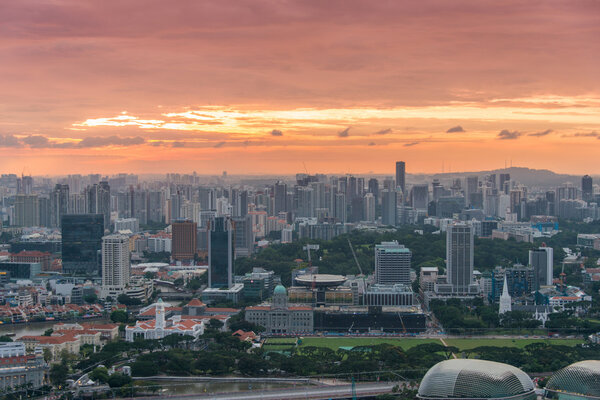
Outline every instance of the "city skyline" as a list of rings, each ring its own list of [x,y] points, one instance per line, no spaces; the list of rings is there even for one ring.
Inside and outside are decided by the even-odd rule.
[[[427,1],[418,3],[314,2],[240,2],[224,7],[215,3],[181,2],[177,7],[156,1],[141,10],[135,3],[67,1],[55,2],[25,1],[2,6],[0,82],[4,90],[0,105],[0,145],[6,153],[1,164],[4,172],[42,174],[190,171],[211,175],[226,170],[231,174],[292,173],[308,169],[310,173],[388,173],[396,160],[405,160],[408,174],[495,169],[510,164],[574,174],[597,173],[594,157],[600,135],[600,79],[596,71],[600,49],[600,4],[593,2],[496,3]]]

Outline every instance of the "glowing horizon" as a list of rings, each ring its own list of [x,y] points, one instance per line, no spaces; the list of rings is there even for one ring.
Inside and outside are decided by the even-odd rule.
[[[583,1],[572,5],[553,1],[528,6],[519,2],[430,1],[375,4],[364,1],[241,2],[227,5],[184,0],[176,5],[150,0],[142,8],[120,2],[23,0],[6,6],[0,16],[0,54],[4,61],[0,66],[0,141],[2,173],[18,173],[26,168],[35,175],[102,172],[162,173],[193,170],[203,174],[294,174],[308,166],[311,173],[365,173],[392,174],[395,161],[406,160],[408,173],[434,173],[446,169],[469,171],[500,169],[510,159],[514,165],[574,174],[600,174],[596,159],[600,142],[600,3]]]

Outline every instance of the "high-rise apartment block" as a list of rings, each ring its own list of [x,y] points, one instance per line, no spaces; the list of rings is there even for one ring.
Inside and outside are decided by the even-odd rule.
[[[101,297],[104,298],[110,296],[114,299],[123,292],[126,287],[130,282],[130,264],[129,237],[125,235],[114,234],[102,237],[102,278]]]

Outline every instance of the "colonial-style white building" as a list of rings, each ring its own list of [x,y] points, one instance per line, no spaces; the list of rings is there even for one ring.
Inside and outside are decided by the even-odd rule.
[[[188,318],[182,319],[181,316],[175,316],[167,320],[165,318],[165,305],[160,298],[155,306],[155,319],[146,321],[138,321],[135,326],[126,326],[126,341],[133,342],[136,338],[149,339],[161,339],[172,334],[187,335],[197,338],[204,333],[205,319],[198,319]]]
[[[265,334],[306,334],[313,333],[314,329],[313,314],[313,308],[306,306],[288,306],[287,290],[281,285],[279,285],[274,289],[272,305],[246,307],[245,316],[246,321],[265,327]]]

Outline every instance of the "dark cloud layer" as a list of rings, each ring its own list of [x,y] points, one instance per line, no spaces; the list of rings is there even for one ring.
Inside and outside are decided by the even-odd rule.
[[[546,136],[553,132],[553,130],[551,129],[546,129],[546,130],[538,132],[528,134],[528,136],[539,137]]]
[[[446,132],[449,133],[465,132],[465,131],[462,126],[458,125],[459,126],[455,126],[447,130]]]
[[[272,137],[273,136],[277,136],[278,137],[283,136],[283,132],[282,131],[277,129],[273,129],[271,132]]]
[[[386,128],[388,129],[384,129],[374,132],[375,135],[385,135],[393,132],[391,128]]]
[[[349,127],[343,130],[338,132],[337,135],[339,137],[344,138],[349,136],[349,131],[351,128]]]
[[[518,131],[510,131],[506,129],[504,129],[497,135],[498,139],[503,140],[511,140],[518,139],[521,135],[522,137],[522,133]]]

